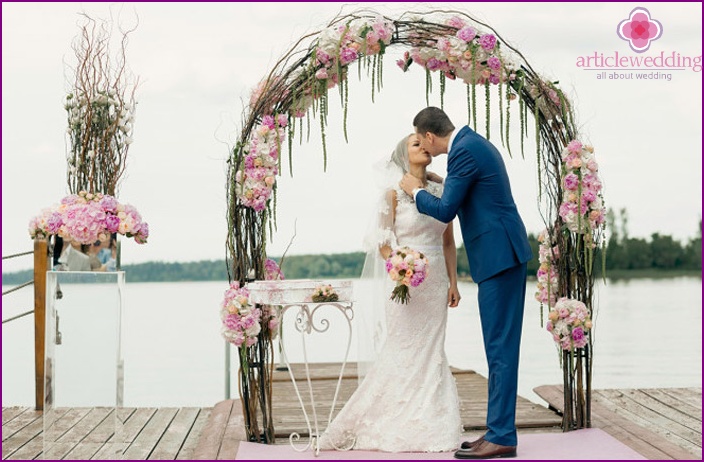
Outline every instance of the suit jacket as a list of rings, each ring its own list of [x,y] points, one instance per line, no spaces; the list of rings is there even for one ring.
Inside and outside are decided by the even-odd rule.
[[[479,283],[513,266],[529,261],[532,257],[525,227],[514,203],[504,162],[498,150],[485,138],[466,126],[457,133],[448,156],[447,176],[442,197],[438,198],[425,191],[417,192],[416,201],[418,210],[439,220],[448,223],[458,216],[469,261],[471,275],[474,281]]]

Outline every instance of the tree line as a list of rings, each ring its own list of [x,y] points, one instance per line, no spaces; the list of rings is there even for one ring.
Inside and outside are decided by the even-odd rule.
[[[606,275],[617,275],[626,277],[630,274],[646,274],[682,272],[701,272],[702,228],[700,219],[697,236],[683,243],[676,240],[671,236],[653,232],[649,239],[629,237],[628,218],[625,208],[617,212],[609,209],[607,216],[609,235],[605,256]],[[224,281],[228,280],[225,260],[204,260],[195,262],[149,262],[122,266],[128,282]],[[333,278],[356,278],[361,275],[365,257],[363,251],[339,254],[291,255],[285,257],[282,270],[287,279]],[[7,285],[20,284],[32,279],[32,270],[2,274],[2,284]],[[528,263],[528,275],[534,275],[539,267],[537,235],[528,234],[534,258]],[[458,276],[468,277],[470,272],[464,244],[457,249]],[[595,257],[595,274],[601,275],[602,249],[597,249]]]

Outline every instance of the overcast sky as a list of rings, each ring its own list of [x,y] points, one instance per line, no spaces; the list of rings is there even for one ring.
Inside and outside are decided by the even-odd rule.
[[[67,194],[64,96],[71,89],[65,63],[73,64],[71,42],[78,30],[79,11],[101,18],[121,12],[123,23],[131,24],[137,14],[140,23],[128,46],[128,65],[140,79],[134,137],[119,200],[136,206],[150,225],[150,242],[142,247],[130,241],[123,245],[123,264],[147,261],[190,261],[224,258],[227,227],[225,219],[226,157],[239,132],[241,115],[251,90],[300,36],[320,28],[337,14],[343,4],[183,3],[119,4],[95,3],[2,3],[2,255],[31,249],[27,228],[29,218]],[[576,64],[579,57],[598,53],[635,55],[616,33],[616,26],[635,6],[644,6],[663,25],[663,34],[645,55],[672,54],[701,57],[701,3],[533,4],[458,3],[454,4],[360,4],[395,18],[403,12],[458,7],[493,26],[501,36],[520,50],[536,71],[551,80],[557,80],[574,101],[583,140],[594,145],[601,170],[607,207],[628,209],[630,235],[644,237],[658,231],[684,241],[694,236],[701,216],[702,74],[691,69],[658,71],[671,75],[671,80],[597,80],[597,71],[582,70]],[[372,105],[369,79],[351,79],[347,144],[342,137],[342,119],[337,98],[332,98],[328,134],[328,173],[323,173],[319,131],[312,129],[310,142],[294,145],[294,178],[279,179],[278,229],[268,249],[270,255],[280,255],[297,229],[290,254],[360,251],[372,201],[369,174],[372,163],[389,155],[398,140],[412,130],[411,119],[425,104],[425,73],[418,67],[404,74],[394,64],[399,50],[390,50],[385,62],[384,88]],[[537,203],[536,168],[532,146],[523,161],[513,144],[514,159],[506,159],[514,195],[529,232],[539,232],[543,227]],[[456,124],[466,123],[466,96],[460,84],[449,82],[445,108]],[[31,260],[3,263],[3,272],[31,267]],[[431,168],[444,175],[444,159],[437,160]],[[431,98],[431,104],[440,105],[437,91]],[[355,4],[347,4],[345,11],[355,10]]]

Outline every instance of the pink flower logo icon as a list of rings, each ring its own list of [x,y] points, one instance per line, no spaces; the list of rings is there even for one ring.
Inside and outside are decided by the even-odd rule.
[[[617,34],[621,39],[629,41],[630,47],[636,52],[641,53],[648,50],[652,41],[659,39],[663,30],[662,25],[659,21],[652,19],[648,10],[641,7],[637,7],[630,12],[628,18],[620,22],[617,28]]]

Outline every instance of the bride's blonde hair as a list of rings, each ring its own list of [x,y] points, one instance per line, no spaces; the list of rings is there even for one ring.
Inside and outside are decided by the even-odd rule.
[[[410,171],[410,166],[408,152],[408,141],[410,137],[415,135],[415,133],[409,134],[400,141],[398,143],[396,147],[392,153],[389,163],[392,163],[401,169],[404,175]]]

